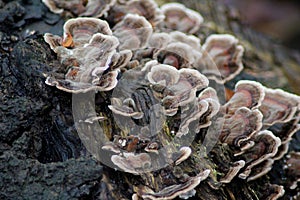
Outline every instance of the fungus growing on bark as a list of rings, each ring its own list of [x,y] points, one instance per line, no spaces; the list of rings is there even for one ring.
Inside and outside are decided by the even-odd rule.
[[[137,14],[137,15],[145,17],[151,24],[154,27],[164,19],[164,16],[158,6],[154,0],[129,0],[127,1],[118,1],[116,5],[112,7],[109,13],[108,20],[115,24],[116,23],[120,22],[126,14]]]
[[[189,106],[185,106],[189,108],[183,110],[184,111],[180,114],[185,117],[182,118],[179,129],[177,133],[176,134],[177,137],[180,137],[184,135],[188,134],[190,124],[195,121],[200,121],[200,118],[203,117],[210,108],[209,109],[209,104],[207,101],[203,100],[203,101],[196,102],[196,105],[191,105],[191,109]],[[196,132],[198,132],[198,129],[196,129]]]
[[[298,131],[300,130],[299,119],[299,117],[295,117],[290,121],[286,123],[276,123],[267,129],[273,132],[275,136],[279,137],[281,140],[281,145],[279,146],[277,154],[273,157],[274,160],[278,160],[282,158],[288,151],[289,146],[289,142],[292,140],[292,136]]]
[[[98,18],[105,16],[107,16],[108,11],[116,4],[116,0],[86,0],[87,2],[85,6],[85,11],[79,14],[79,16],[93,17]]]
[[[296,112],[299,108],[300,100],[298,96],[289,93],[279,89],[274,90],[267,88],[265,88],[265,96],[261,106],[259,108],[263,114],[264,118],[263,117],[263,122],[265,126],[270,126],[276,123],[285,123],[289,121],[295,116]]]
[[[157,142],[149,142],[145,148],[145,151],[148,152],[158,154],[158,150],[160,146]]]
[[[206,179],[210,173],[210,170],[204,170],[204,171],[200,173],[194,177],[190,177],[184,182],[179,184],[173,185],[166,187],[158,192],[151,191],[151,189],[150,188],[144,189],[148,192],[140,192],[142,197],[142,198],[152,200],[166,200],[173,199],[179,196],[187,198],[191,197],[190,195],[196,193],[191,193],[190,191],[194,190],[194,188],[200,184],[200,182]]]
[[[102,149],[105,150],[115,153],[119,154],[120,152],[121,154],[121,151],[119,147],[113,143],[111,142],[107,142],[106,145],[105,143],[103,147],[102,145]]]
[[[239,175],[240,178],[245,179],[250,175],[253,167],[256,166],[266,160],[276,155],[278,148],[281,143],[280,139],[278,137],[274,136],[272,132],[266,130],[258,133],[254,138],[254,142],[255,142],[254,146],[248,149],[240,155],[238,157],[243,159],[246,163],[246,168]],[[251,175],[251,179],[252,181],[256,177],[260,177],[256,175]],[[265,175],[266,171],[261,171],[258,173],[264,173]],[[268,168],[270,170],[269,165]]]
[[[156,62],[148,62],[141,73],[134,76],[128,76],[129,79],[133,78],[138,80],[143,78],[142,83],[138,82],[135,88],[139,88],[143,85],[146,86],[143,95],[153,95],[152,102],[160,103],[164,110],[165,115],[172,116],[176,114],[180,106],[184,106],[193,101],[196,101],[196,91],[208,86],[208,81],[202,74],[195,70],[191,69],[182,69],[178,70],[172,66],[160,64]],[[124,116],[131,117],[135,119],[140,119],[147,116],[144,112],[143,107],[143,103],[130,94],[128,97],[115,97],[111,99],[111,105],[108,107],[115,113]],[[199,119],[204,109],[200,109],[200,105],[194,110]],[[186,126],[182,126],[186,131],[189,123],[193,119],[186,121]],[[181,131],[178,135],[186,134],[185,130],[183,134]],[[149,108],[155,104],[151,103],[150,106],[146,104]],[[193,114],[189,117],[195,117]],[[135,74],[134,70],[131,74]],[[129,80],[128,81],[133,82]]]
[[[193,63],[197,56],[201,56],[200,51],[201,53],[200,39],[193,35],[188,35],[178,31],[173,31],[169,33],[161,32],[156,32],[152,34],[149,40],[148,45],[150,47],[155,49],[155,53],[157,54],[157,51],[167,51],[173,53],[171,52],[177,53],[175,52],[179,51],[178,55],[183,55],[182,57],[186,59],[186,62]],[[172,49],[175,48],[180,49],[176,51]],[[157,56],[153,58],[157,58],[159,56],[155,55]],[[166,50],[164,49],[167,48]]]
[[[193,35],[188,35],[179,31],[174,31],[169,33],[172,42],[178,42],[183,43],[188,45],[193,48],[192,49],[197,51],[201,51],[200,40],[200,39]]]
[[[62,54],[58,51],[62,49],[57,50],[58,55],[60,55],[62,64],[66,69],[69,68],[66,72],[65,77],[63,78],[49,76],[46,81],[47,85],[56,86],[57,88],[68,92],[77,93],[85,92],[93,90],[108,91],[115,87],[117,83],[117,79],[118,71],[111,71],[107,73],[103,74],[105,70],[109,69],[109,64],[113,55],[118,44],[118,40],[112,36],[105,35],[98,33],[93,35],[89,42],[83,47],[75,48],[71,50],[69,55]],[[78,66],[70,65],[72,66],[66,65],[70,63],[68,60],[70,60],[73,65],[75,59],[77,64],[78,62]],[[63,51],[67,50],[63,46]]]
[[[167,88],[164,93],[164,97],[162,100],[164,106],[167,110],[172,109],[170,110],[175,109],[179,107],[179,106],[183,106],[191,102],[195,99],[196,93],[196,91],[204,88],[208,86],[208,81],[205,76],[204,76],[196,70],[183,68],[178,71],[180,75],[178,82]]]
[[[90,18],[76,18],[67,21],[64,26],[64,38],[59,39],[59,36],[54,36],[50,34],[45,34],[44,39],[50,46],[53,51],[57,53],[62,65],[60,71],[64,72],[65,74],[61,76],[53,75],[48,76],[46,82],[48,85],[55,86],[59,89],[73,93],[78,93],[87,92],[92,90],[99,91],[107,91],[112,89],[117,85],[118,68],[126,65],[129,61],[132,55],[131,52],[126,51],[116,52],[119,42],[117,38],[113,36],[107,22],[98,19]],[[111,63],[113,69],[109,69]]]
[[[200,26],[203,22],[203,17],[198,13],[192,10],[187,8],[183,5],[178,3],[167,3],[169,4],[164,4],[161,8],[162,11],[165,16],[164,20],[163,25],[168,29],[179,31],[186,33],[193,34],[197,32],[199,30]]]
[[[189,158],[192,152],[191,148],[189,147],[181,147],[179,151],[180,153],[180,154],[179,158],[175,161],[175,165],[179,165],[179,164],[188,158]]]
[[[173,116],[177,111],[178,106],[183,106],[195,99],[196,91],[208,86],[208,80],[202,74],[195,70],[191,69],[182,69],[178,70],[174,67],[167,65],[159,64],[152,67],[150,71],[147,75],[147,78],[152,85],[153,90],[161,95],[162,102],[166,110],[167,115]]]
[[[182,107],[181,112],[181,117],[182,117],[180,125],[178,130],[176,134],[177,138],[187,134],[190,130],[189,125],[194,122],[197,122],[196,128],[193,130],[197,133],[203,128],[210,126],[212,122],[211,123],[211,118],[215,116],[218,113],[220,106],[215,90],[212,88],[208,87],[203,90],[195,100],[188,104]]]
[[[261,129],[262,125],[261,121],[263,116],[262,115],[258,110],[253,110],[253,111],[245,107],[241,107],[232,115],[228,117],[225,116],[225,119],[223,129],[221,133],[220,138],[221,141],[233,146],[237,147],[241,147],[242,142],[247,141],[256,133]]]
[[[195,195],[197,186],[210,175],[210,178],[205,186],[216,190],[231,183],[234,177],[252,181],[268,173],[272,167],[274,160],[280,159],[288,150],[288,143],[295,132],[300,129],[299,122],[300,98],[281,90],[269,89],[254,81],[243,80],[236,83],[235,90],[223,104],[219,85],[233,79],[243,68],[242,60],[243,48],[235,37],[228,35],[209,35],[202,47],[199,38],[194,35],[198,30],[203,20],[201,15],[177,3],[165,4],[160,10],[153,0],[85,1],[70,1],[66,4],[52,0],[53,10],[61,12],[60,8],[66,10],[71,9],[70,5],[77,5],[71,13],[81,16],[102,16],[110,22],[94,18],[78,18],[69,20],[65,23],[63,37],[45,33],[44,39],[56,54],[61,65],[54,67],[53,72],[48,75],[46,83],[68,92],[77,93],[92,91],[101,91],[96,98],[101,98],[101,105],[97,105],[101,114],[79,120],[80,124],[94,125],[100,120],[105,119],[112,127],[108,127],[109,139],[96,143],[97,154],[108,151],[109,163],[113,168],[136,175],[136,179],[130,191],[134,191],[133,199],[173,199],[178,197],[186,199]],[[286,173],[294,178],[289,185],[290,189],[296,188],[298,180],[299,155],[291,152],[286,162]],[[275,199],[284,194],[282,186],[268,185],[266,193],[261,193],[259,197],[268,197]],[[206,145],[208,140],[214,151],[212,159],[207,159],[211,147]],[[211,127],[214,133],[220,131],[220,135],[209,135]],[[109,16],[103,16],[106,12]],[[209,83],[209,79],[215,79]]]
[[[273,158],[269,158],[254,166],[252,166],[251,171],[247,178],[247,181],[252,181],[257,179],[267,174],[272,168],[273,162],[274,164],[274,160]]]
[[[132,98],[124,99],[123,101],[120,99],[116,98],[112,98],[111,100],[111,104],[112,105],[108,106],[114,113],[125,116],[132,117],[136,119],[138,119],[142,118],[144,114],[140,111],[138,111],[135,103],[133,99]]]
[[[285,143],[284,144],[282,143],[279,147],[277,153],[273,158],[275,161],[278,160],[279,160],[288,152],[289,146],[289,142]]]
[[[64,9],[72,10],[73,7],[73,12],[78,15],[80,13],[84,11],[84,1],[79,0],[68,1],[50,0],[42,0],[42,1],[53,13],[60,14],[64,12]]]
[[[203,114],[199,120],[199,125],[197,129],[196,128],[197,133],[200,129],[205,128],[211,125],[212,121],[210,120],[219,112],[220,108],[220,105],[218,97],[216,92],[213,88],[209,87],[208,87],[201,92],[198,97],[198,102],[200,102],[204,101],[208,103],[208,107],[207,111]]]
[[[111,160],[114,164],[122,170],[129,173],[137,175],[144,173],[150,170],[151,168],[151,157],[146,153],[135,154],[133,153],[128,153],[124,152],[123,155],[112,155]]]
[[[209,78],[216,80],[219,83],[224,83],[231,80],[241,72],[243,68],[242,59],[244,48],[240,45],[238,45],[238,40],[234,37],[230,35],[224,34],[225,35],[218,34],[210,35],[206,40],[202,47],[203,51],[202,57],[198,59],[197,65],[195,67],[203,73]],[[214,68],[215,64],[217,67],[217,69]]]
[[[42,0],[45,5],[54,13],[58,14],[69,13],[75,16],[95,17],[96,18],[100,17],[107,14],[107,12],[116,2],[116,0]]]
[[[185,68],[191,68],[195,61],[201,57],[201,51],[200,40],[196,37],[192,35],[187,35],[178,31],[174,31],[169,33],[160,32],[152,34],[149,40],[148,46],[151,50],[149,54],[152,58],[157,60],[159,63],[171,65],[178,69]]]
[[[171,39],[170,35],[168,33],[160,32],[154,32],[149,39],[148,44],[148,46],[159,50],[159,49],[164,48],[170,43]]]
[[[45,35],[44,33],[44,38],[45,42],[49,44],[50,48],[55,52],[56,47],[58,47],[62,45],[63,38],[59,37],[61,36],[54,35],[50,33],[46,33]]]
[[[114,70],[122,68],[126,66],[130,61],[132,57],[132,52],[129,50],[122,50],[124,51],[117,52],[112,56],[111,61],[109,65],[112,70]]]
[[[58,49],[62,49],[62,47],[69,48],[83,47],[85,45],[90,42],[90,41],[94,34],[99,33],[101,33],[105,35],[112,35],[112,31],[111,31],[107,22],[99,19],[91,18],[74,18],[76,19],[71,19],[69,20],[65,23],[63,28],[64,34],[63,39],[59,36],[53,35],[47,32],[44,36],[45,41],[49,44],[51,48],[54,52],[58,53]]]
[[[260,107],[265,95],[264,91],[264,87],[259,83],[254,81],[250,81],[242,80],[244,81],[239,81],[235,86],[235,91],[233,95],[230,99],[224,106],[225,112],[228,114],[232,114],[238,109],[242,107],[246,107],[252,110],[256,109]]]
[[[142,16],[140,16],[136,14],[127,14],[122,20],[113,27],[113,35],[117,37],[119,39],[120,43],[119,49],[122,50],[127,50],[125,49],[132,50],[142,48],[146,45],[152,33],[152,27],[150,23]]]
[[[64,25],[64,29],[63,27],[64,33],[63,46],[67,47],[71,47],[73,46],[67,44],[67,43],[71,43],[74,47],[82,46],[87,43],[89,42],[93,35],[97,33],[101,33],[105,35],[112,35],[112,31],[111,31],[107,22],[99,19],[91,18],[76,18],[68,20]]]
[[[156,84],[167,87],[171,86],[175,84],[179,81],[180,75],[180,73],[173,67],[169,65],[157,65],[153,67],[152,67],[150,72],[147,75],[147,77],[150,83],[156,85]]]
[[[220,181],[222,183],[230,183],[235,176],[236,178],[236,176],[239,172],[245,165],[245,161],[244,160],[241,160],[234,162],[230,168],[229,169],[226,175],[221,178]]]
[[[294,118],[286,123],[277,123],[274,125],[268,128],[268,130],[271,130],[274,134],[275,135],[281,139],[281,143],[284,144],[288,143],[292,138],[292,137],[296,132],[300,130],[300,126],[299,121],[300,118],[295,116]]]
[[[191,52],[195,51],[188,45],[184,43],[176,42],[168,44],[166,47],[159,49],[155,54],[154,52],[153,58],[159,61],[160,63],[170,65],[178,69],[191,67],[190,66],[194,61],[193,53],[192,55]]]

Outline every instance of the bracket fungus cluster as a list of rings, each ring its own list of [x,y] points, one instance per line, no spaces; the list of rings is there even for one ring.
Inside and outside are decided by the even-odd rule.
[[[201,189],[201,184],[208,184],[212,189],[217,190],[231,183],[235,178],[250,182],[267,174],[272,168],[273,162],[280,159],[287,153],[289,140],[299,128],[300,97],[278,89],[270,89],[255,81],[242,80],[237,83],[232,97],[224,101],[222,94],[223,84],[233,79],[243,70],[242,57],[244,50],[236,37],[225,34],[212,34],[202,44],[197,34],[204,20],[200,14],[177,3],[164,4],[160,9],[153,0],[68,1],[44,0],[43,2],[55,13],[70,12],[74,18],[67,20],[63,28],[63,37],[47,33],[43,37],[57,55],[60,65],[53,68],[53,72],[48,74],[46,84],[56,87],[61,90],[72,93],[96,93],[102,98],[100,116],[113,116],[121,121],[118,129],[107,128],[109,137],[105,142],[99,142],[100,146],[98,152],[106,152],[114,168],[138,176],[142,179],[132,185],[132,199],[173,199],[177,197],[185,199],[196,195]],[[291,182],[290,188],[295,188],[299,179],[299,153],[291,153],[287,162],[287,173],[297,178]],[[272,185],[268,195],[276,199],[285,192],[282,186]],[[118,120],[106,117],[97,117],[87,121],[90,125],[100,120],[114,124]],[[210,153],[207,146],[201,147],[210,131],[215,139],[208,139],[213,146]],[[223,151],[217,151],[220,146],[224,147]]]
[[[43,2],[53,13],[60,14],[75,16],[87,16],[100,17],[107,14],[107,12],[116,2],[116,0],[67,0],[63,1],[57,0],[42,0]]]

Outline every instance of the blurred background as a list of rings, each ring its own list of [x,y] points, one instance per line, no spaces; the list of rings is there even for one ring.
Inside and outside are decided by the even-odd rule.
[[[245,23],[254,29],[265,34],[277,39],[286,46],[300,51],[300,0],[217,0],[229,6],[235,8]]]

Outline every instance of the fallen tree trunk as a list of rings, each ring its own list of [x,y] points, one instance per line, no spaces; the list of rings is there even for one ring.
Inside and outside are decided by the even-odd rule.
[[[138,183],[140,179],[126,173],[116,172],[91,158],[77,135],[73,120],[71,104],[71,95],[44,84],[45,78],[44,73],[51,71],[52,65],[58,64],[55,55],[44,41],[41,34],[27,34],[26,29],[30,30],[41,29],[40,27],[48,27],[43,31],[48,32],[53,27],[59,33],[62,28],[62,19],[50,13],[41,3],[17,1],[1,4],[1,15],[0,82],[0,112],[0,181],[0,199],[130,199],[133,192],[130,183]],[[232,88],[237,81],[243,79],[256,80],[270,87],[279,87],[300,94],[300,54],[286,49],[272,40],[261,35],[244,26],[230,10],[223,5],[211,0],[205,0],[193,1],[181,1],[189,7],[197,9],[204,17],[206,22],[199,36],[204,40],[210,33],[230,33],[237,36],[246,49],[244,60],[245,70],[234,80],[227,84]],[[214,191],[207,183],[198,188],[199,194],[193,199],[257,199],[265,189],[265,185],[269,184],[269,179],[259,180],[253,183],[249,183],[236,179],[231,184]],[[291,148],[299,151],[299,132]],[[30,16],[31,9],[40,9],[40,16]],[[287,192],[283,199],[288,199],[300,190]],[[278,162],[278,170],[282,170],[282,163]],[[222,147],[214,152],[217,156]]]

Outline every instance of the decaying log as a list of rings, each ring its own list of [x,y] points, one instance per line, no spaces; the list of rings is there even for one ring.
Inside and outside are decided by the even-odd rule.
[[[137,184],[141,181],[139,177],[125,173],[115,171],[102,165],[91,157],[81,142],[74,126],[71,104],[71,95],[46,85],[44,73],[49,72],[52,66],[58,64],[55,55],[44,41],[41,34],[28,34],[37,27],[46,27],[48,33],[50,29],[60,32],[62,28],[62,19],[50,13],[41,2],[27,1],[27,4],[20,0],[7,3],[0,1],[0,131],[0,199],[130,199],[133,192],[130,184]],[[207,0],[190,0],[181,2],[197,10],[204,16],[206,22],[198,34],[203,41],[210,33],[230,33],[237,36],[246,50],[243,61],[245,69],[241,74],[227,85],[232,88],[237,81],[243,79],[256,80],[272,88],[279,87],[300,94],[300,54],[282,46],[275,41],[260,34],[243,25],[235,11],[215,1]],[[235,179],[229,184],[214,191],[207,181],[197,189],[197,196],[190,199],[259,199],[265,189],[266,185],[270,184],[270,179],[265,179],[247,183],[239,179]],[[215,156],[202,162],[196,157],[190,160],[185,164],[188,169],[189,162],[199,162],[199,167],[213,167],[213,159],[222,160],[227,157],[218,157],[222,151],[227,151],[226,147],[220,145],[210,153]],[[292,143],[292,149],[299,151],[300,138],[298,133]],[[278,170],[273,173],[272,180],[285,177],[276,177],[276,172],[282,169],[283,162],[279,162],[275,165]],[[40,15],[36,17],[30,15],[30,9],[41,9]],[[283,199],[288,199],[300,190],[287,192]],[[11,12],[12,8],[16,12]]]

